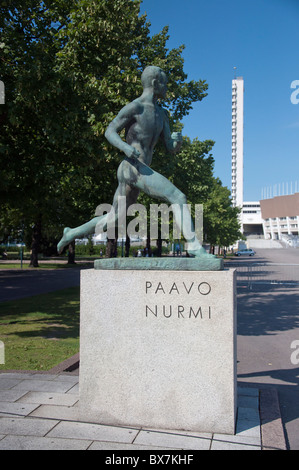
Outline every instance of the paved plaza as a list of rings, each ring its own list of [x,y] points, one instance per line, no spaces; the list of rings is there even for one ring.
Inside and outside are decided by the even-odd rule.
[[[273,411],[273,397],[263,397],[256,388],[238,387],[238,415],[235,435],[217,434],[149,429],[145,428],[108,426],[79,420],[78,414],[79,392],[77,372],[73,374],[13,373],[9,372],[0,374],[0,450],[134,450],[150,450],[154,451],[169,450],[195,451],[200,450],[241,450],[284,449],[285,445],[279,416],[270,416]],[[267,428],[271,417],[270,429]]]

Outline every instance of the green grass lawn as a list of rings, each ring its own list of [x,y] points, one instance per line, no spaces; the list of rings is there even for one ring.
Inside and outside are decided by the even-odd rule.
[[[5,352],[5,364],[0,364],[0,370],[14,369],[19,370],[47,370],[79,352],[79,325],[80,295],[79,286],[50,293],[34,296],[18,300],[0,303],[0,341],[4,342]]]

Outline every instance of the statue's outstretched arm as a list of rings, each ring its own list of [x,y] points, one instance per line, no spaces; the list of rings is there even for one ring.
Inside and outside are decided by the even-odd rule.
[[[182,144],[182,136],[180,132],[175,132],[171,134],[169,122],[168,113],[166,110],[163,110],[164,116],[164,125],[161,137],[165,145],[167,150],[172,153],[176,153],[180,151]]]

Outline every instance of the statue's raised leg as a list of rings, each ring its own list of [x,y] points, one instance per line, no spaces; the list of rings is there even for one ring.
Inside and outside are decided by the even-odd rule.
[[[190,255],[197,257],[206,257],[215,258],[214,255],[208,254],[202,246],[195,233],[192,217],[188,208],[186,196],[171,182],[166,178],[148,167],[144,164],[139,162],[138,167],[139,172],[137,180],[134,184],[138,189],[155,198],[161,199],[167,202],[173,206],[173,212],[177,225],[182,228],[182,233],[187,243],[187,250]]]
[[[95,217],[88,222],[76,228],[71,228],[67,227],[65,228],[61,239],[57,246],[58,253],[61,253],[65,247],[74,240],[81,237],[89,235],[104,233],[108,225],[109,226],[115,229],[119,216],[119,197],[121,196],[126,198],[126,204],[125,211],[128,206],[136,202],[139,192],[137,188],[132,188],[127,184],[122,182],[119,185],[114,196],[112,210],[110,212],[103,215],[99,215]]]
[[[77,238],[78,238],[92,234],[95,232],[95,228],[96,226],[104,216],[100,217],[96,217],[91,220],[88,222],[78,227],[71,229],[73,228],[66,227],[63,232],[63,235],[60,241],[57,246],[57,249],[58,253],[61,253],[65,247]]]

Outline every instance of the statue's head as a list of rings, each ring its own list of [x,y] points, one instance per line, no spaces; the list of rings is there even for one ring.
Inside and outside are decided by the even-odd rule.
[[[165,98],[166,93],[167,89],[167,77],[165,73],[160,67],[154,66],[147,66],[144,70],[141,77],[141,81],[144,89],[147,88],[153,87],[155,92],[157,96],[161,98]]]

